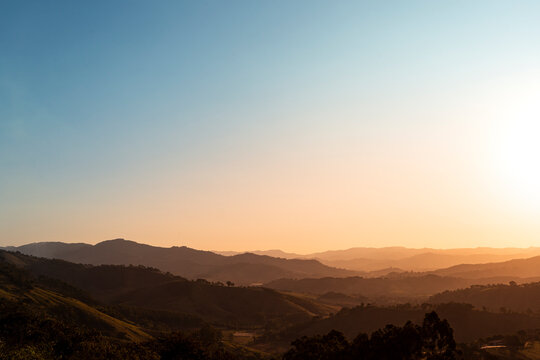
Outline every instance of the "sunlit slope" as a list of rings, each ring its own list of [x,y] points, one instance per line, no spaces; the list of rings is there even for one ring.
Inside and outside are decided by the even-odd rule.
[[[142,341],[147,340],[151,337],[136,326],[110,316],[78,300],[66,297],[51,291],[38,288],[35,288],[28,293],[27,297],[39,304],[45,307],[57,307],[62,306],[75,309],[81,312],[81,316],[86,318],[89,322],[102,322],[107,326],[112,328],[117,334],[124,334],[129,339],[133,341]]]
[[[138,342],[147,340],[152,337],[136,326],[108,315],[81,301],[51,290],[42,288],[38,285],[31,282],[23,272],[3,262],[0,265],[0,298],[12,302],[20,302],[35,309],[54,317],[58,318],[97,330],[107,335],[114,337],[127,339]]]

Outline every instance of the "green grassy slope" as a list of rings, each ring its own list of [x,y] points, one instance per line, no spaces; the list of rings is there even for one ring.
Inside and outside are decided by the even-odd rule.
[[[5,263],[0,263],[0,301],[12,303],[21,303],[30,308],[56,318],[64,320],[97,330],[109,336],[137,342],[149,340],[151,336],[135,325],[111,316],[82,301],[40,286],[40,281],[32,279],[25,271]]]

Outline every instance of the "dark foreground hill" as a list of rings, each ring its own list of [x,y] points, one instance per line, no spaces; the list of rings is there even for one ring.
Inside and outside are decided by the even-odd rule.
[[[262,283],[281,278],[315,278],[328,276],[339,277],[358,275],[358,272],[330,267],[322,264],[316,260],[286,259],[248,253],[231,256],[224,256],[208,251],[197,250],[186,247],[176,247],[166,248],[147,245],[121,239],[116,239],[102,242],[95,245],[81,244],[73,244],[53,242],[37,243],[7,248],[11,251],[18,251],[25,254],[41,257],[60,259],[76,263],[99,265],[105,264],[122,265],[142,265],[152,267],[191,279],[201,278],[213,281],[231,281],[238,284],[248,285],[255,283]]]
[[[141,329],[137,323],[120,319],[101,311],[92,299],[87,303],[71,296],[87,297],[83,292],[57,280],[41,277],[34,277],[24,269],[5,261],[0,261],[0,360],[55,360],[59,359],[80,360],[119,360],[130,359],[139,360],[178,359],[207,360],[246,360],[267,358],[265,354],[251,350],[243,346],[222,341],[222,332],[207,325],[190,332],[160,333],[152,336]]]
[[[313,316],[324,315],[331,311],[331,307],[293,296],[285,295],[273,290],[259,287],[242,287],[228,286],[218,283],[211,283],[205,280],[192,281],[170,274],[163,273],[156,269],[138,266],[105,265],[97,266],[76,264],[61,260],[39,258],[0,250],[0,261],[23,269],[36,277],[44,276],[48,278],[57,279],[83,291],[104,304],[135,307],[161,311],[168,311],[195,316],[209,322],[227,325],[255,326],[271,320],[287,323],[307,320]]]
[[[101,311],[95,306],[95,302],[82,292],[69,286],[69,285],[43,278],[34,278],[27,271],[20,269],[5,261],[0,260],[0,300],[4,305],[8,302],[13,303],[21,303],[28,307],[53,317],[61,319],[69,323],[83,324],[104,334],[111,337],[128,339],[134,341],[143,341],[152,337],[138,327],[125,321],[113,317]]]

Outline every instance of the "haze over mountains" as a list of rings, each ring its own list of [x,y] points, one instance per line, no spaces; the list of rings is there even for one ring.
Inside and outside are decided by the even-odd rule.
[[[231,256],[224,256],[212,252],[197,250],[185,247],[162,248],[138,243],[122,239],[115,239],[101,242],[95,245],[84,244],[80,243],[73,244],[54,242],[35,243],[16,247],[9,247],[4,249],[35,256],[60,259],[77,263],[99,265],[104,264],[127,265],[143,265],[152,267],[191,279],[201,278],[214,281],[233,281],[239,284],[263,283],[281,278],[302,278],[331,276],[340,277],[359,275],[359,272],[331,267],[321,264],[318,260],[306,259],[285,259],[247,253]]]
[[[122,239],[115,239],[101,242],[95,245],[80,243],[43,242],[14,247],[8,247],[4,249],[34,256],[62,259],[67,261],[97,265],[105,264],[128,265],[146,265],[190,279],[202,278],[212,281],[232,281],[243,285],[266,283],[282,279],[291,279],[296,280],[307,279],[361,277],[372,278],[411,271],[457,279],[475,279],[475,281],[452,281],[451,289],[464,286],[514,280],[519,282],[534,281],[540,277],[540,248],[534,247],[523,249],[515,248],[429,249],[412,249],[400,247],[378,248],[355,248],[338,251],[330,251],[305,255],[287,253],[280,250],[259,251],[242,253],[230,252],[219,253],[194,249],[183,246],[167,248],[153,246]],[[407,273],[402,276],[418,276],[421,274]],[[429,291],[421,295],[431,295],[433,291]],[[332,288],[327,291],[336,291]]]
[[[526,259],[516,259],[497,263],[477,264],[464,264],[428,272],[392,273],[379,277],[366,278],[362,277],[303,279],[280,279],[264,284],[270,288],[285,291],[294,291],[320,295],[330,292],[338,292],[348,295],[362,295],[377,303],[393,303],[413,301],[425,301],[430,296],[440,292],[462,289],[474,285],[505,284],[513,281],[520,284],[540,281],[540,255]],[[470,302],[467,297],[456,296],[455,298],[444,297],[447,301]],[[478,300],[473,304],[479,304]]]
[[[76,243],[44,242],[6,248],[11,251],[18,251],[24,254],[85,264],[100,265],[144,265],[188,279],[204,279],[209,281],[230,282],[240,285],[260,285],[280,291],[309,294],[323,303],[344,306],[368,302],[382,304],[393,304],[403,302],[421,302],[438,293],[466,288],[473,285],[483,285],[513,281],[520,283],[540,281],[540,256],[479,264],[461,264],[448,267],[443,266],[461,259],[475,260],[502,259],[536,254],[539,248],[517,249],[502,249],[486,248],[441,250],[431,249],[410,249],[398,247],[386,248],[357,248],[306,255],[301,258],[292,257],[297,255],[275,250],[267,252],[234,254],[230,252],[226,255],[183,247],[162,248],[121,239],[102,241],[95,245]],[[390,267],[369,271],[362,271],[332,267],[326,264],[359,264],[358,256],[363,256],[368,269],[376,265],[400,265],[400,268]],[[429,271],[403,271],[408,268],[414,269],[434,266],[439,259],[447,259],[438,263],[438,269]],[[284,256],[274,257],[269,254]]]
[[[294,339],[304,335],[311,336],[337,330],[351,338],[360,332],[371,332],[390,324],[400,325],[407,321],[420,322],[426,311],[435,311],[452,324],[457,341],[471,343],[479,338],[503,334],[510,335],[522,330],[540,328],[540,282],[533,282],[540,280],[540,256],[481,264],[464,264],[428,271],[406,271],[389,268],[368,272],[334,268],[313,259],[284,258],[248,253],[225,255],[183,247],[161,248],[116,238],[96,244],[36,243],[0,250],[0,301],[21,303],[56,319],[97,329],[112,339],[127,339],[134,342],[150,341],[161,334],[172,331],[193,331],[209,324],[225,330],[252,329],[257,333],[257,340],[252,344],[256,349],[241,351],[284,351]],[[386,255],[389,260],[422,259],[430,256],[421,249],[385,248],[366,250],[364,255],[380,261]],[[479,254],[506,257],[505,250],[481,248],[441,251],[440,256],[476,258]],[[512,254],[534,254],[535,248],[521,250],[511,249]],[[351,249],[340,254],[357,256],[360,249]],[[328,252],[327,256],[335,262],[340,252]],[[273,255],[284,255],[275,250]]]
[[[292,259],[316,259],[326,265],[360,271],[374,271],[387,268],[394,268],[406,271],[428,271],[463,264],[476,264],[494,262],[500,262],[515,259],[532,257],[540,255],[540,247],[518,248],[494,248],[484,247],[472,248],[440,249],[426,248],[416,249],[401,247],[392,247],[376,248],[358,247],[345,250],[336,250],[307,254],[286,253],[280,250],[250,251],[255,254]],[[238,255],[242,252],[224,251],[226,252],[217,252],[224,255]]]

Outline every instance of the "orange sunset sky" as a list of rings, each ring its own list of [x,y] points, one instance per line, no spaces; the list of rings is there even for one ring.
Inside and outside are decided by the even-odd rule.
[[[280,249],[303,253],[360,246],[453,247],[519,247],[540,246],[540,3],[495,1],[448,2],[443,11],[428,1],[378,3],[297,1],[290,3],[238,2],[209,5],[201,2],[177,2],[171,7],[150,3],[135,3],[128,8],[115,4],[55,8],[54,4],[42,4],[29,9],[13,8],[1,15],[0,43],[5,51],[0,54],[0,247],[40,241],[95,242],[120,237],[160,246],[188,246],[201,249],[226,250]]]

